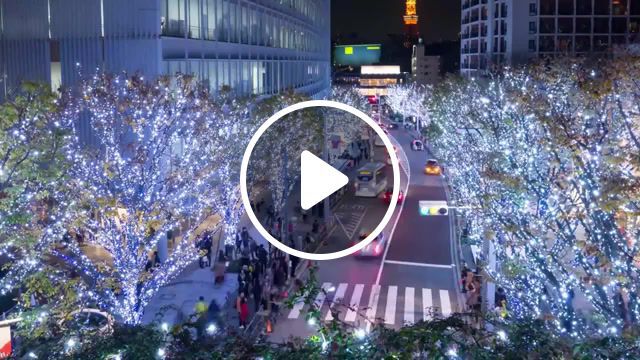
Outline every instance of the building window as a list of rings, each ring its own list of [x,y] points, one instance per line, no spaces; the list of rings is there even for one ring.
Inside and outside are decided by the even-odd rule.
[[[590,46],[591,48],[591,40],[589,36],[576,36],[576,40],[575,49],[576,52],[589,52],[591,51]]]
[[[530,16],[534,16],[538,15],[537,12],[537,4],[535,3],[530,3],[529,6],[529,12]]]
[[[556,0],[540,0],[540,15],[555,15],[556,13]]]
[[[541,36],[539,41],[539,51],[542,52],[550,52],[554,51],[555,45],[555,41],[553,36]]]
[[[593,13],[592,5],[592,1],[577,1],[576,6],[576,14],[579,15],[592,15]]]
[[[536,43],[535,39],[530,39],[528,42],[529,53],[530,52],[535,52],[536,50]]]
[[[610,8],[611,0],[594,0],[594,4],[595,6],[594,11],[596,15],[609,15],[610,13]]]
[[[594,33],[609,33],[609,18],[595,18],[594,21]]]
[[[558,0],[558,14],[561,15],[573,15],[574,13],[574,0]]]
[[[591,33],[591,18],[576,18],[576,32],[579,33]]]
[[[536,23],[535,21],[530,21],[529,24],[529,33],[531,34],[535,34],[537,32]]]
[[[625,18],[619,18],[617,17],[612,19],[612,33],[623,34],[627,32],[627,19]]]
[[[633,15],[640,15],[640,2],[638,1],[632,1],[630,4],[630,13]]]
[[[609,44],[609,40],[608,36],[595,36],[594,39],[594,51],[604,51],[608,48]]]
[[[540,33],[555,33],[555,18],[540,18]]]
[[[559,36],[557,42],[557,51],[560,52],[565,53],[574,51],[573,50],[573,41],[572,37],[568,36]]]
[[[573,33],[573,18],[565,17],[558,19],[558,32],[561,33]]]

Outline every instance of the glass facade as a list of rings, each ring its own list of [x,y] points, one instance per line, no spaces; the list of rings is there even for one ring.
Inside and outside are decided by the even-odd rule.
[[[254,2],[239,0],[161,0],[162,36],[182,37],[252,45],[291,49],[302,51],[318,51],[320,42],[317,34],[313,28],[321,23],[318,16],[320,9],[321,1],[305,0],[286,0],[280,1],[277,7],[273,5],[267,6],[259,2]],[[284,12],[285,9],[294,11],[295,16],[291,16]]]
[[[188,51],[175,51],[169,56],[163,58],[163,72],[167,74],[184,73],[194,74],[209,86],[213,94],[226,86],[239,95],[270,95],[286,89],[310,86],[324,82],[329,83],[329,14],[322,14],[328,10],[326,0],[160,0],[161,20],[161,34],[164,39],[173,39],[174,48],[177,39],[204,41],[203,51],[195,53]],[[216,49],[217,43],[229,44],[224,50]],[[190,54],[183,58],[175,53]]]
[[[267,95],[274,94],[285,89],[305,87],[320,82],[329,76],[322,62],[304,61],[260,60],[239,60],[209,59],[181,60],[164,60],[164,73],[169,74],[183,73],[192,74],[209,86],[210,91],[214,93],[224,88],[229,88],[239,94]]]

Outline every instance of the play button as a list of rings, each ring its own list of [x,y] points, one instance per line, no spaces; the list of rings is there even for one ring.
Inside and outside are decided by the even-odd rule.
[[[308,151],[303,151],[301,155],[301,206],[304,210],[308,210],[312,207],[343,187],[348,184],[349,178],[329,164]]]
[[[365,113],[349,105],[327,100],[312,100],[294,104],[276,112],[258,127],[247,144],[240,167],[240,182],[241,208],[230,203],[226,227],[238,224],[243,210],[259,234],[277,249],[295,257],[311,260],[328,260],[341,258],[363,250],[382,234],[394,214],[400,193],[400,166],[392,141],[379,125]],[[369,184],[358,188],[374,188],[378,195],[384,192],[386,201],[377,201],[356,195],[356,186],[348,186],[351,178],[355,182],[361,167],[370,164],[384,165]],[[383,140],[385,151],[373,146]],[[225,237],[225,243],[233,244],[233,236]],[[368,235],[362,240],[359,230],[365,231]],[[384,164],[390,155],[391,169]]]

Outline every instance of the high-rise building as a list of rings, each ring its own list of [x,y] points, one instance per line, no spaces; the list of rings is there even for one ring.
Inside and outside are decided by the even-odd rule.
[[[423,44],[421,39],[418,44],[414,45],[411,61],[411,76],[413,81],[419,84],[428,85],[436,84],[440,81],[441,65],[441,57],[437,55],[426,55],[425,50],[425,45]]]
[[[495,65],[510,65],[522,63],[533,58],[563,54],[575,55],[590,54],[606,55],[619,46],[627,46],[639,40],[638,34],[640,29],[640,0],[462,0],[461,51],[461,74],[472,75],[485,72]]]
[[[266,96],[290,88],[311,95],[320,95],[330,87],[330,0],[60,0],[0,0],[0,99],[26,79],[51,83],[54,89],[62,85],[72,85],[80,76],[78,65],[87,73],[99,68],[112,72],[138,72],[151,77],[164,74],[191,73],[207,84],[213,94],[224,87],[231,88],[236,94]]]

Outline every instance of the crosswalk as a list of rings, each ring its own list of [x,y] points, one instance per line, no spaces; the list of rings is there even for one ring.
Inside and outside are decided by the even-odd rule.
[[[343,283],[335,284],[326,282],[320,287],[324,290],[319,292],[314,300],[314,305],[320,308],[321,318],[326,321],[334,320],[332,311],[338,314],[340,320],[351,323],[368,325],[375,322],[380,322],[390,327],[398,327],[424,320],[429,320],[435,317],[446,317],[452,314],[456,307],[452,300],[456,298],[448,290],[424,288],[372,285]],[[285,315],[291,320],[304,318],[303,314],[306,306],[301,300]]]

